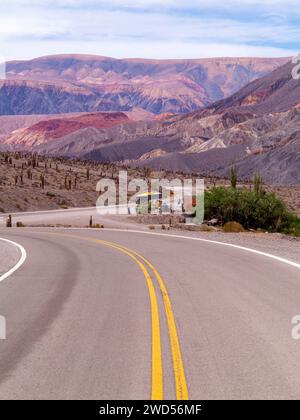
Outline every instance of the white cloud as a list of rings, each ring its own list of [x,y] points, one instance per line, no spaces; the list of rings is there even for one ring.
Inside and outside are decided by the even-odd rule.
[[[244,0],[242,6],[239,2],[239,13],[242,8],[250,5],[264,8],[264,14],[260,14],[258,19],[247,19],[247,15],[240,17],[234,13],[237,0],[229,0],[225,2],[209,0],[198,1],[192,0],[112,0],[104,6],[104,1],[84,0],[54,0],[50,1],[34,0],[0,0],[0,53],[9,59],[27,58],[46,54],[71,52],[92,53],[120,57],[142,56],[152,58],[181,58],[211,56],[240,56],[255,55],[264,56],[289,55],[295,52],[295,44],[300,42],[300,27],[290,22],[279,10],[284,7],[287,14],[291,12],[292,5],[300,8],[299,0],[266,0],[262,2],[254,0]],[[160,13],[157,8],[159,4],[167,8],[185,9],[190,7],[199,10],[203,8],[214,9],[214,13]],[[234,11],[225,17],[218,13],[218,7]],[[138,8],[149,6],[149,10],[146,14]],[[131,8],[137,8],[134,12]]]

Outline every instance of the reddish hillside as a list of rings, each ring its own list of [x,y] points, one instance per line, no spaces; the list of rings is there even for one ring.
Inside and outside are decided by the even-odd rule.
[[[53,139],[59,138],[83,128],[90,127],[94,127],[98,129],[107,128],[111,127],[115,125],[129,122],[128,118],[125,114],[121,113],[93,113],[91,114],[86,114],[79,116],[68,118],[62,118],[52,119],[40,122],[28,128],[27,130],[33,133],[39,132],[40,133],[45,133],[45,138],[48,139],[54,138]]]
[[[57,139],[87,127],[93,127],[99,129],[109,128],[116,125],[129,123],[131,120],[123,113],[117,112],[115,113],[96,113],[86,114],[70,117],[58,118],[41,121],[28,128],[20,129],[15,131],[6,139],[5,144],[13,145],[14,146],[31,147],[46,143],[46,142]]]

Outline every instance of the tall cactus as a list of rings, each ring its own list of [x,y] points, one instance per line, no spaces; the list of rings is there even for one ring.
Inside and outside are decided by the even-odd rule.
[[[259,173],[255,173],[254,176],[254,181],[253,179],[254,187],[254,191],[257,196],[261,195],[263,191],[263,187],[262,178]]]
[[[237,170],[235,165],[231,167],[230,175],[231,185],[232,189],[236,189],[237,187]]]
[[[41,184],[41,188],[44,189],[45,187],[45,177],[42,173],[40,176]]]

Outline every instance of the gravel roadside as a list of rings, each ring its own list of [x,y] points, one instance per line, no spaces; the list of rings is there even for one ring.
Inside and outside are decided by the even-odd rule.
[[[161,219],[157,225],[157,216],[147,216],[144,221],[141,216],[126,219],[131,223],[131,228],[137,228],[138,230],[145,229],[146,226],[148,230],[152,223],[152,231],[158,233],[164,233],[201,238],[209,240],[222,242],[242,246],[248,248],[252,248],[259,251],[269,253],[279,257],[287,259],[300,264],[300,238],[293,237],[277,233],[250,232],[238,233],[225,233],[217,230],[208,232],[202,231],[193,231],[182,227],[180,229],[175,226],[166,232],[162,231],[161,224],[165,223],[165,226],[168,226],[169,216]]]
[[[238,245],[248,248],[252,248],[259,251],[269,253],[282,258],[288,259],[299,264],[300,264],[300,238],[289,237],[289,236],[278,234],[254,233],[234,233],[212,232],[191,232],[173,229],[167,233],[171,234],[178,234],[184,236],[188,236]],[[157,228],[154,232],[157,232],[161,229]]]

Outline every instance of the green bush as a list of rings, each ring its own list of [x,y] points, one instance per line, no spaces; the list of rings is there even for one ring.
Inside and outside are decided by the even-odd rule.
[[[300,236],[300,219],[288,211],[284,203],[273,193],[267,193],[263,191],[259,193],[245,189],[238,190],[232,188],[216,187],[205,193],[205,219],[217,218],[224,224],[231,221],[235,221],[239,223],[246,229],[261,229],[272,232],[281,232]]]
[[[289,214],[287,220],[286,219],[283,223],[282,231],[283,233],[291,235],[300,237],[300,220],[297,216],[293,214]]]

